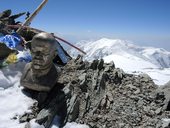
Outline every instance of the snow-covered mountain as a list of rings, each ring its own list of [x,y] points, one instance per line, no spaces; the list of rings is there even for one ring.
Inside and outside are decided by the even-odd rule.
[[[116,55],[123,56],[128,58],[133,57],[130,59],[134,58],[138,58],[151,63],[161,68],[170,68],[170,52],[167,51],[161,48],[145,47],[140,47],[136,45],[135,45],[131,42],[126,40],[102,38],[102,39],[96,41],[92,41],[86,42],[88,41],[82,41],[76,44],[80,47],[80,48],[86,52],[87,54],[85,57],[85,59],[90,61],[94,59],[98,59],[107,57],[112,55]],[[76,55],[76,54],[75,50],[72,50],[71,53],[72,55]],[[105,59],[108,61],[110,60]],[[111,59],[110,57],[109,59]]]
[[[116,66],[117,67],[121,68],[127,72],[132,73],[137,72],[137,73],[141,72],[146,73],[152,77],[157,84],[164,84],[170,80],[170,52],[167,51],[161,48],[147,47],[141,47],[133,44],[133,42],[125,40],[116,39],[112,39],[102,38],[102,39],[95,41],[82,41],[76,44],[78,46],[87,53],[84,57],[85,60],[91,61],[95,59],[99,59],[104,58],[105,62],[109,62],[114,61],[114,62]],[[72,49],[73,50],[69,53],[72,54],[70,55],[77,56],[78,52],[76,50]]]

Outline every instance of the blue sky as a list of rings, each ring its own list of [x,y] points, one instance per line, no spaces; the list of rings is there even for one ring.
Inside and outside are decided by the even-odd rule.
[[[131,40],[138,44],[143,45],[149,45],[158,47],[162,47],[166,49],[170,50],[170,0],[49,0],[47,4],[33,21],[31,26],[45,30],[49,32],[54,32],[68,40],[77,41],[83,39],[95,39],[103,37],[115,38]],[[11,2],[13,0],[3,0],[0,4],[0,11],[10,8],[14,14],[24,11],[28,11],[32,13],[42,0],[18,0]]]

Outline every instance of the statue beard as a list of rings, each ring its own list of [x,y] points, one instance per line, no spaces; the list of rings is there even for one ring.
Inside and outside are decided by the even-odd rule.
[[[33,76],[38,77],[46,75],[50,70],[52,66],[53,62],[50,62],[44,65],[41,64],[40,66],[40,64],[32,63],[32,67],[31,65],[32,69]]]

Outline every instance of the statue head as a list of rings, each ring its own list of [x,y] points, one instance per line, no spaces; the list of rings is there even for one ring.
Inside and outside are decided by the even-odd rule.
[[[50,34],[42,32],[43,33],[40,33],[34,36],[32,41],[31,43],[31,47],[32,61],[31,66],[33,74],[35,74],[37,76],[41,76],[47,74],[49,70],[50,70],[53,63],[53,59],[54,59],[57,53],[56,50],[57,49],[56,45],[56,41],[54,37]]]

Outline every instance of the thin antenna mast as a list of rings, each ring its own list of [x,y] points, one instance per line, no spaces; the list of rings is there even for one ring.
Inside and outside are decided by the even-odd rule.
[[[26,18],[26,21],[22,24],[20,28],[17,28],[19,29],[15,32],[20,33],[20,31],[21,31],[23,26],[29,26],[31,22],[34,18],[40,11],[48,1],[49,0],[44,0],[37,8],[27,20]]]

